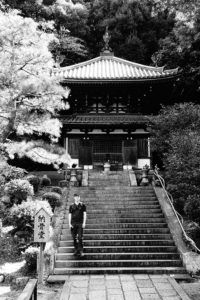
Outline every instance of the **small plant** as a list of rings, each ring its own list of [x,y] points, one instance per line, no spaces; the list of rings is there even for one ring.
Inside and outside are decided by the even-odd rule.
[[[33,187],[34,191],[34,193],[37,193],[39,189],[40,181],[39,177],[35,175],[28,175],[26,178]]]
[[[20,179],[14,179],[7,183],[6,183],[4,191],[5,191],[6,195],[10,196],[10,208],[15,202],[15,204],[19,204],[23,201],[27,199],[28,196],[32,196],[34,194],[33,187],[29,182],[28,180]]]
[[[29,247],[25,250],[25,256],[26,266],[28,271],[36,271],[37,267],[37,257],[39,254],[39,249],[40,248],[31,246]]]
[[[43,199],[48,201],[53,211],[55,210],[55,207],[57,207],[61,205],[61,198],[60,194],[53,192],[48,192],[44,194],[42,198],[43,198]]]
[[[43,175],[43,177],[41,179],[41,185],[44,186],[50,186],[51,184],[51,180],[47,175]]]
[[[51,188],[51,192],[54,192],[59,194],[62,195],[62,189],[59,187],[56,186]]]

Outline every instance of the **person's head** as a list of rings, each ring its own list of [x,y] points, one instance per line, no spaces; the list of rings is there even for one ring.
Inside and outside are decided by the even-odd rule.
[[[76,194],[74,194],[74,200],[76,204],[79,204],[80,200],[80,195]]]

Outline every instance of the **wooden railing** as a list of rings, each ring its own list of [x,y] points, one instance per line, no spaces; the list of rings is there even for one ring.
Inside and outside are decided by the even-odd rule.
[[[16,299],[18,300],[37,300],[37,279],[30,279],[26,285],[20,296]]]

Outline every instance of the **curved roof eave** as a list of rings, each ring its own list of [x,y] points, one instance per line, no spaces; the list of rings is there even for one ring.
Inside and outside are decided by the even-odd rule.
[[[100,56],[84,62],[61,68],[52,70],[52,76],[59,78],[63,81],[86,82],[119,82],[121,81],[126,82],[130,81],[131,82],[148,81],[171,77],[175,76],[178,72],[178,68],[168,70],[164,70],[164,67],[158,67],[148,66],[140,64],[116,57],[113,55]]]
[[[137,83],[148,82],[152,82],[165,81],[174,79],[180,75],[180,73],[179,73],[169,76],[165,76],[153,78],[149,78],[131,79],[91,79],[81,79],[65,78],[61,81],[64,83],[72,83],[89,84],[95,83],[93,84],[108,83]]]

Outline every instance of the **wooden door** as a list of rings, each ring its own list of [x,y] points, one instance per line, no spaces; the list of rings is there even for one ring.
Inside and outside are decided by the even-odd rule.
[[[79,153],[79,164],[82,165],[91,165],[93,164],[92,159],[92,141],[88,140],[83,140],[80,142]]]
[[[104,163],[109,160],[111,164],[115,164],[123,162],[122,161],[122,143],[121,139],[110,137],[111,136],[107,137],[104,136],[103,138],[97,138],[94,140],[93,151],[93,162],[96,163]]]
[[[138,153],[137,148],[137,140],[125,140],[123,143],[123,149],[124,159],[124,163],[127,164],[136,165],[137,163],[137,151]]]
[[[69,138],[68,143],[68,153],[70,154],[71,158],[76,159],[80,158],[79,157],[80,140],[79,138]]]

